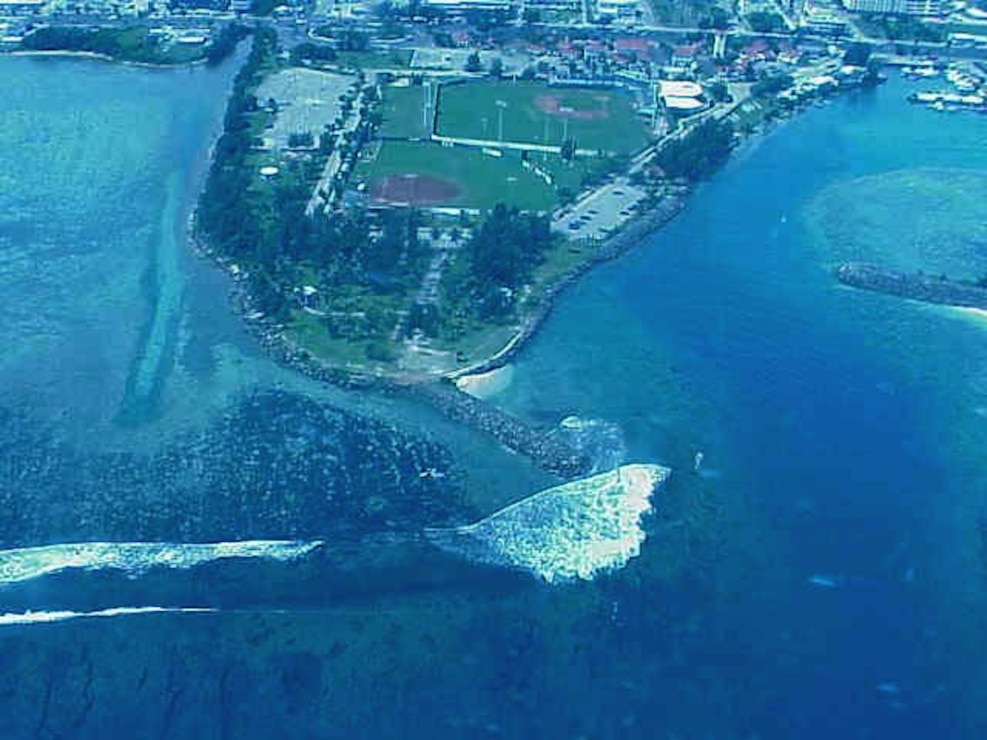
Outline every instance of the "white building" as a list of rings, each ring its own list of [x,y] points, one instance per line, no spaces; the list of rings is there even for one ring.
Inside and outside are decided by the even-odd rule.
[[[619,18],[633,18],[639,9],[638,4],[638,0],[597,0],[596,7],[597,14],[602,17]]]
[[[844,7],[849,11],[865,13],[897,14],[923,16],[935,16],[941,14],[943,7],[943,0],[843,0]]]
[[[46,8],[47,0],[0,0],[0,16],[9,15],[9,16],[20,15],[39,12]]]
[[[802,28],[816,33],[838,35],[845,33],[847,29],[846,21],[832,9],[807,4],[804,9],[799,24]]]
[[[422,6],[431,8],[444,10],[451,13],[464,12],[471,10],[491,11],[508,10],[513,7],[512,0],[423,0]]]

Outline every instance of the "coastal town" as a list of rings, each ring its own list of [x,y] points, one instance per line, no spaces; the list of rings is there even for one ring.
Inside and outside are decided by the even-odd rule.
[[[222,134],[196,215],[193,235],[201,251],[219,261],[235,280],[241,313],[265,344],[284,359],[315,374],[362,383],[382,379],[410,385],[442,378],[469,388],[468,377],[503,365],[536,329],[558,291],[591,266],[675,215],[691,187],[721,166],[738,143],[797,110],[841,91],[877,84],[887,64],[931,84],[912,99],[940,111],[986,111],[987,11],[971,3],[931,0],[743,1],[727,4],[697,0],[673,5],[645,0],[423,0],[408,3],[323,0],[277,5],[266,0],[197,0],[112,2],[61,0],[0,0],[0,48],[15,54],[86,54],[137,64],[220,64],[233,53],[242,61]]]

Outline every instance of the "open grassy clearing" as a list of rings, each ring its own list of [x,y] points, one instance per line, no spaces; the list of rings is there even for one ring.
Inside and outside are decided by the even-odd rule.
[[[578,147],[621,153],[633,152],[644,146],[648,137],[646,122],[636,114],[631,96],[622,91],[612,89],[558,88],[539,83],[473,81],[442,85],[439,97],[438,133],[454,137],[499,140],[502,132],[504,141],[559,146],[566,136],[575,139]]]
[[[435,86],[427,88],[420,86],[391,86],[384,87],[382,106],[383,123],[379,135],[385,138],[429,138],[434,110]],[[432,105],[427,109],[427,114],[423,114],[426,95],[432,97]]]
[[[523,167],[519,153],[506,152],[500,157],[489,156],[478,149],[445,146],[429,143],[386,141],[381,146],[373,162],[361,162],[356,173],[356,181],[367,183],[372,192],[375,183],[389,177],[420,175],[453,184],[456,192],[447,195],[438,202],[422,202],[421,205],[438,205],[488,209],[499,203],[505,203],[529,210],[550,210],[556,203],[556,192],[532,171]]]

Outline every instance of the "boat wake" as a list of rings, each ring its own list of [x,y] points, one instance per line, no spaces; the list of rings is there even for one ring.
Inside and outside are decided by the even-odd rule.
[[[549,583],[594,579],[597,574],[621,568],[638,555],[646,536],[641,518],[652,510],[651,495],[670,475],[670,470],[657,465],[631,464],[545,490],[511,505],[476,523],[454,528],[426,529],[426,537],[441,549],[476,562],[525,570]]]
[[[253,540],[249,541],[187,544],[163,543],[121,543],[105,542],[73,543],[0,550],[0,584],[14,584],[71,569],[94,570],[110,569],[123,571],[129,574],[138,574],[154,568],[187,569],[211,561],[234,558],[260,558],[279,561],[291,561],[302,557],[323,545],[321,541]]]

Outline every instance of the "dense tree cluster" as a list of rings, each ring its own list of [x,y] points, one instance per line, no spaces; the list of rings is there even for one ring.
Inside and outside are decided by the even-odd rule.
[[[791,87],[795,83],[792,75],[785,73],[779,73],[766,76],[753,84],[751,88],[751,93],[756,97],[762,97],[776,94]]]
[[[499,204],[492,210],[483,224],[466,245],[464,252],[444,277],[443,289],[452,311],[474,315],[483,320],[512,314],[520,290],[531,278],[533,269],[543,261],[545,252],[551,245],[553,240],[548,219],[544,216],[522,213],[518,209]]]
[[[237,23],[233,23],[224,27],[207,49],[205,57],[207,65],[212,66],[219,64],[229,56],[235,49],[238,43],[244,39],[249,33],[249,28]]]
[[[174,64],[194,61],[205,58],[207,64],[214,65],[225,59],[249,31],[244,27],[235,23],[224,27],[211,44],[204,47],[198,47],[170,44],[144,27],[104,28],[88,28],[72,26],[48,26],[39,28],[24,38],[21,45],[24,49],[42,51],[77,51],[101,54],[125,61],[153,64]]]
[[[699,180],[709,177],[727,161],[733,146],[734,132],[732,124],[728,121],[717,121],[708,119],[691,131],[682,139],[670,142],[656,156],[656,161],[668,177],[692,180]]]
[[[384,213],[375,225],[363,208],[353,207],[327,215],[319,207],[309,216],[305,212],[334,139],[323,131],[318,147],[308,158],[282,161],[275,177],[259,181],[255,150],[261,130],[277,111],[276,101],[259,102],[254,94],[263,76],[277,65],[278,43],[274,31],[257,29],[249,57],[235,79],[226,114],[223,133],[216,145],[212,166],[199,204],[197,226],[214,250],[235,261],[249,274],[251,292],[260,311],[285,318],[293,292],[302,280],[336,290],[319,292],[327,328],[332,336],[354,338],[375,335],[394,326],[393,316],[376,309],[373,300],[361,300],[360,295],[387,295],[404,289],[421,277],[422,250],[416,240],[420,218],[415,210],[395,210]],[[358,147],[369,135],[372,123],[363,124],[339,145],[347,149]],[[316,143],[313,134],[301,132],[289,138],[289,147],[310,148]]]
[[[291,50],[290,55],[291,61],[295,64],[299,64],[306,61],[325,62],[332,62],[336,60],[338,55],[335,49],[325,44],[318,44],[310,42],[304,42],[296,46]]]
[[[765,11],[755,11],[747,14],[746,18],[752,30],[759,33],[782,32],[786,30],[784,19],[778,13]]]
[[[107,28],[102,29],[62,26],[46,26],[38,29],[24,38],[21,47],[31,50],[52,51],[56,50],[88,52],[102,54],[123,60],[150,63],[168,63],[174,60],[166,51],[161,37],[152,35],[144,28],[123,29]]]

